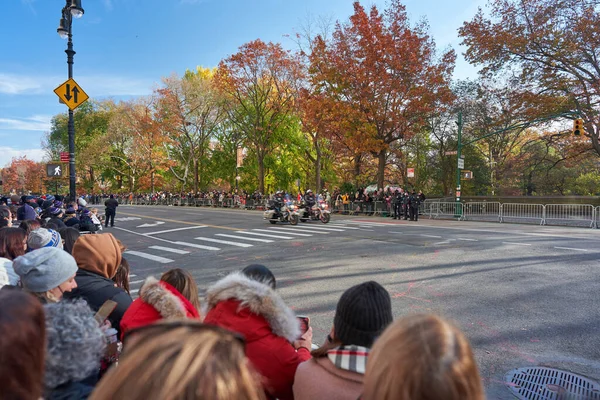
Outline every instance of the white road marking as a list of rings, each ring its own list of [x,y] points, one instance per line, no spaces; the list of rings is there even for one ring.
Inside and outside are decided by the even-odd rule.
[[[136,220],[140,220],[143,218],[135,217],[115,217],[115,221],[123,222]]]
[[[553,247],[556,249],[568,250],[577,251],[581,251],[586,252],[589,250],[585,249],[576,248],[562,247]]]
[[[404,234],[404,232],[392,231],[388,231],[388,233],[399,234]]]
[[[132,284],[130,285],[142,283],[146,280],[137,280],[135,281],[131,281],[128,283]]]
[[[135,277],[137,277],[137,275],[135,274],[129,274],[129,276],[130,278]]]
[[[153,235],[157,234],[168,233],[178,231],[193,229],[204,228],[207,226],[199,225],[201,226],[195,226],[179,228],[172,229],[160,231],[145,233],[145,235]]]
[[[294,228],[305,229],[312,229],[328,231],[343,232],[344,232],[344,229],[332,228],[323,227],[319,226],[318,227],[314,226],[310,226],[298,225]]]
[[[298,231],[297,228],[285,227],[274,227],[269,229],[288,231],[293,231],[297,232]],[[331,232],[320,231],[305,229],[301,231],[314,234],[328,234]],[[305,235],[308,236],[313,236],[311,235]],[[295,235],[301,235],[299,234],[295,233],[297,234]]]
[[[345,229],[353,230],[357,230],[360,228],[354,227],[350,227],[345,225],[337,224],[330,223],[329,225],[331,226],[338,227]]]
[[[225,237],[237,239],[252,241],[268,243],[270,243],[274,242],[273,240],[256,238],[250,238],[241,236],[225,234],[216,234],[215,236]]]
[[[154,221],[156,222],[143,224],[139,226],[136,227],[139,228],[153,227],[158,226],[166,223],[162,221]]]
[[[476,242],[478,241],[477,239],[465,238],[457,238],[457,240],[464,241],[472,241]]]
[[[139,292],[139,289],[132,289],[134,290],[130,290],[130,293],[131,295],[136,294]]]
[[[165,251],[178,254],[189,254],[190,252],[188,251],[166,247],[160,246],[149,246],[149,248],[159,250]]]
[[[449,240],[444,241],[435,243],[434,244],[434,245],[438,245],[449,244],[452,242]]]
[[[501,242],[504,244],[512,245],[527,246],[531,246],[531,244],[525,243],[506,242]]]
[[[235,242],[223,240],[211,238],[201,237],[196,237],[195,240],[198,240],[212,242],[221,244],[225,244],[240,247],[252,247],[255,245],[244,243]]]
[[[170,263],[174,262],[174,260],[142,252],[130,250],[128,250],[123,253],[136,256],[154,261],[165,264],[166,263]]]
[[[251,235],[266,237],[289,240],[294,239],[293,237],[283,236],[268,234],[259,233],[243,231],[236,231],[236,233],[241,233]]]
[[[179,240],[178,242],[174,242],[172,243],[184,246],[197,248],[207,250],[216,251],[221,250],[220,248],[208,246],[205,246],[197,244],[185,242],[180,242]]]
[[[442,236],[433,235],[421,234],[419,235],[421,236],[431,238],[442,238]]]
[[[253,229],[254,231],[269,232],[278,231],[276,232],[277,234],[279,230],[288,235],[289,235],[305,237],[309,237],[313,236],[312,234],[300,233],[296,233],[298,232],[294,229],[288,228],[272,228],[268,229]],[[303,231],[306,232],[308,231]]]

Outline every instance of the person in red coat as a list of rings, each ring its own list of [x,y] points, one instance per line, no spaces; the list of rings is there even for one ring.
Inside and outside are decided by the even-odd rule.
[[[152,277],[148,277],[139,292],[140,297],[134,301],[125,313],[120,323],[121,333],[121,340],[132,329],[151,324],[159,320],[165,319],[184,318],[200,319],[198,292],[196,283],[188,271],[180,269],[172,269],[163,274],[160,281]]]
[[[301,337],[299,322],[292,311],[287,307],[282,299],[275,291],[275,278],[269,269],[261,265],[250,265],[240,272],[231,274],[218,282],[208,289],[206,298],[208,311],[204,320],[205,323],[216,325],[244,335],[246,343],[246,355],[255,368],[263,376],[263,387],[268,398],[284,400],[293,399],[293,386],[295,373],[299,364],[311,358],[310,351],[312,339],[312,328]]]

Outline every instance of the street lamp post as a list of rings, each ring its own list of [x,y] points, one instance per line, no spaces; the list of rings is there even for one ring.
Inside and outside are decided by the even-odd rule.
[[[68,39],[66,52],[67,56],[68,72],[68,79],[73,78],[73,67],[75,51],[73,50],[72,35],[72,22],[73,18],[82,18],[84,11],[81,5],[81,0],[66,0],[66,3],[62,10],[62,15],[57,32],[61,38]],[[75,132],[73,114],[73,110],[69,109],[68,130],[69,160],[69,196],[72,201],[76,199],[76,181],[75,158]]]

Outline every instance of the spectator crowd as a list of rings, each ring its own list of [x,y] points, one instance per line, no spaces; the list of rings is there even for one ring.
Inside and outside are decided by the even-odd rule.
[[[110,233],[82,234],[52,212],[38,218],[26,219],[17,227],[12,226],[13,211],[19,215],[30,213],[26,199],[19,199],[22,205],[16,210],[0,205],[0,216],[5,222],[0,230],[0,399],[49,399],[223,399],[357,399],[370,400],[423,399],[476,400],[484,398],[483,386],[470,344],[459,329],[442,318],[432,315],[411,315],[394,321],[390,295],[382,285],[371,280],[348,288],[339,298],[328,336],[316,347],[309,319],[297,316],[278,293],[276,277],[266,266],[255,264],[221,278],[206,289],[202,301],[195,280],[187,270],[178,268],[167,270],[159,277],[147,277],[135,301],[129,291],[129,265],[123,256],[126,247]],[[50,209],[58,208],[54,198]],[[58,226],[57,218],[66,226]]]

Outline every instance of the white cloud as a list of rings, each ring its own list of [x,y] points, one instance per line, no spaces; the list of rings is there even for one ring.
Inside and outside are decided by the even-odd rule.
[[[39,78],[35,77],[23,76],[1,73],[0,74],[0,93],[11,94],[40,93],[44,85],[44,83]]]
[[[13,157],[18,157],[25,156],[29,159],[36,161],[42,161],[45,156],[45,151],[39,148],[25,149],[18,149],[10,147],[4,146],[0,146],[0,166],[5,166],[9,165]]]
[[[0,118],[0,130],[27,131],[49,131],[51,126],[51,120],[52,116],[46,115],[36,115],[26,118]]]
[[[83,74],[75,76],[75,79],[89,96],[96,97],[101,96],[105,97],[112,96],[137,96],[150,94],[156,83],[154,80],[107,74]],[[12,95],[19,94],[28,95],[49,94],[66,79],[64,76],[58,76],[20,75],[0,72],[0,93]]]

